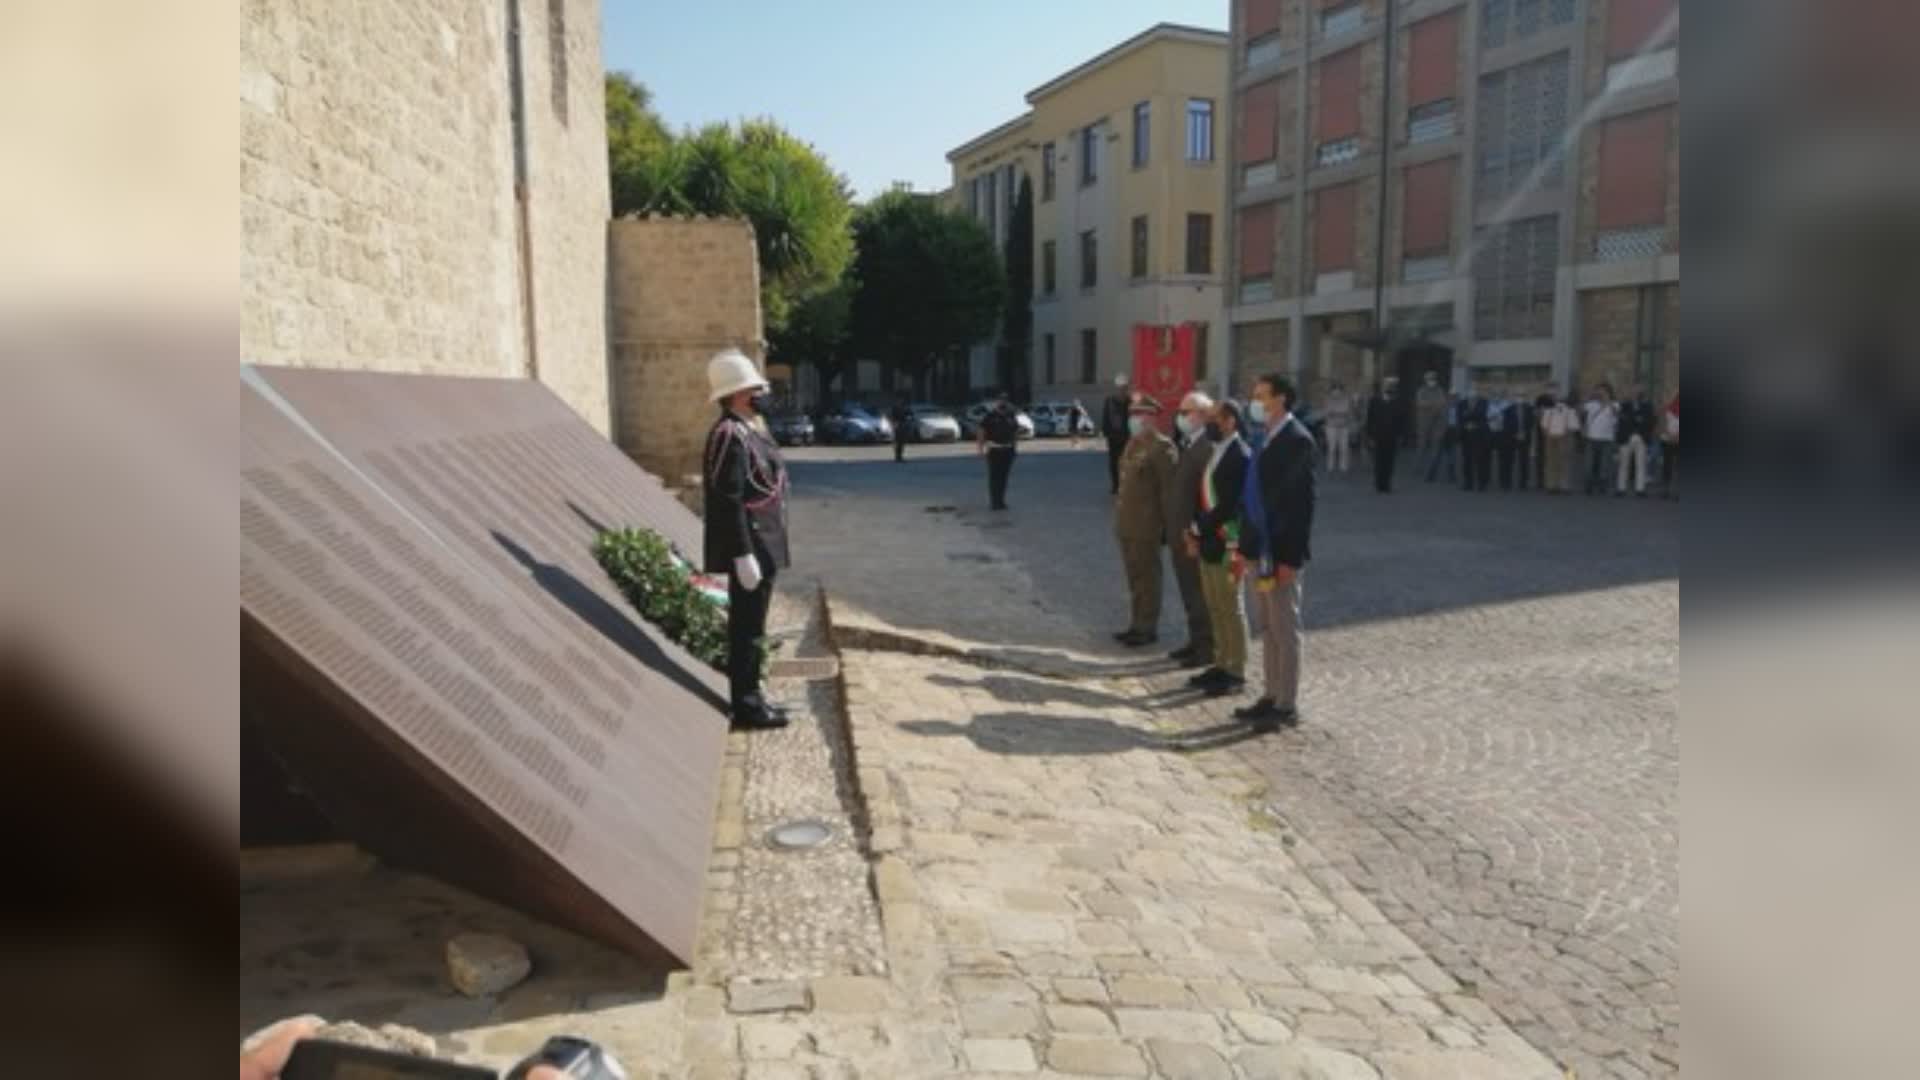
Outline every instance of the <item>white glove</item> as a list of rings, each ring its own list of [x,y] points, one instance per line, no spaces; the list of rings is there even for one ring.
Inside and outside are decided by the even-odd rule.
[[[761,570],[754,555],[749,554],[738,557],[734,560],[734,572],[743,589],[750,592],[757,589],[762,580]]]

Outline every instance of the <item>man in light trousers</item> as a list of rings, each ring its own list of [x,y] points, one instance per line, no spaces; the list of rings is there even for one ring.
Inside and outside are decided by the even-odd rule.
[[[1297,703],[1303,636],[1300,623],[1301,575],[1310,556],[1309,542],[1315,503],[1314,440],[1303,424],[1291,414],[1296,392],[1289,378],[1273,373],[1256,381],[1251,410],[1254,420],[1266,426],[1265,440],[1248,473],[1242,507],[1242,529],[1234,565],[1239,574],[1253,576],[1255,601],[1262,614],[1265,692],[1256,702],[1234,711],[1235,718],[1251,721],[1252,731],[1263,733],[1300,722]]]

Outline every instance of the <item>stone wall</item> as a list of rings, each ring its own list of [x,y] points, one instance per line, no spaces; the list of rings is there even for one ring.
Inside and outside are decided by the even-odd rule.
[[[1254,380],[1262,375],[1273,373],[1290,373],[1288,331],[1288,321],[1283,318],[1269,321],[1237,324],[1233,331],[1235,356],[1232,380],[1232,393],[1243,402],[1250,396]]]
[[[248,0],[242,11],[240,61],[242,358],[266,363],[451,375],[525,376],[533,372],[523,314],[506,19],[502,7],[451,0],[325,4]],[[603,228],[609,212],[598,5],[590,0],[521,0],[538,375],[599,430],[608,430]]]
[[[757,256],[752,228],[745,220],[625,218],[613,221],[609,241],[609,299],[612,323],[612,390],[615,442],[632,458],[673,486],[697,486],[705,436],[715,414],[707,395],[706,367],[714,353],[734,345],[764,364]]]
[[[1581,395],[1601,381],[1611,382],[1618,396],[1626,396],[1637,381],[1636,361],[1641,289],[1636,287],[1587,291],[1580,296],[1581,345],[1576,372],[1575,386]],[[1671,284],[1656,287],[1661,311],[1661,349],[1648,374],[1648,388],[1661,402],[1679,387],[1679,285]]]

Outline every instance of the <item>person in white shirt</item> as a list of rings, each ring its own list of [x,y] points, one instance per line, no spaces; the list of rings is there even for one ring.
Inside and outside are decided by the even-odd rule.
[[[1342,382],[1335,380],[1323,404],[1323,415],[1327,445],[1324,449],[1326,454],[1326,466],[1329,473],[1346,473],[1350,466],[1351,449],[1350,436],[1355,404],[1351,394],[1346,391]]]
[[[1616,469],[1616,436],[1619,410],[1610,384],[1601,382],[1585,403],[1584,418],[1586,446],[1584,491],[1589,495],[1606,495]]]
[[[1545,406],[1541,409],[1539,421],[1544,449],[1543,486],[1551,494],[1568,494],[1568,466],[1575,437],[1581,427],[1580,415],[1568,404],[1558,400],[1549,392],[1545,397]]]

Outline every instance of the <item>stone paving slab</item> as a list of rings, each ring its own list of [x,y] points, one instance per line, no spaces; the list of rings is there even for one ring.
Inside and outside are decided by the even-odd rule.
[[[1055,680],[960,664],[947,657],[851,651],[841,657],[854,750],[873,827],[894,830],[895,842],[876,864],[895,1000],[923,1025],[925,1075],[974,1075],[978,1061],[1049,1069],[1064,1075],[1159,1076],[1560,1077],[1560,1071],[1469,995],[1437,993],[1415,976],[1431,976],[1432,962],[1343,881],[1312,847],[1257,811],[1266,788],[1258,775],[1225,750],[1180,753],[1119,681]]]

